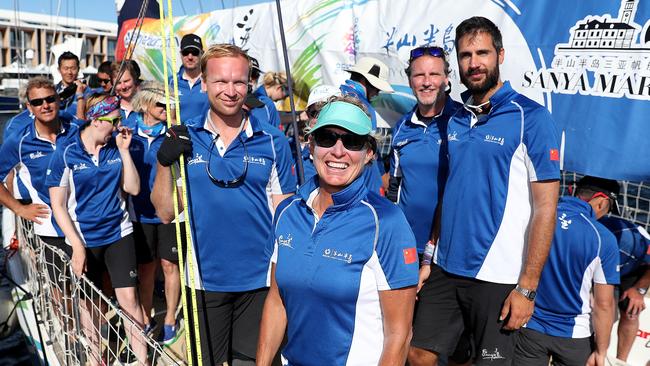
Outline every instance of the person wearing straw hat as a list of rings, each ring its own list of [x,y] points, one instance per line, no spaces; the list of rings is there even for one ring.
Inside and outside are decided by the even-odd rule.
[[[175,340],[177,331],[175,316],[180,294],[180,282],[175,228],[175,224],[164,224],[157,216],[150,198],[157,167],[157,152],[165,136],[167,129],[166,121],[175,114],[174,104],[170,106],[171,116],[167,115],[164,85],[158,82],[144,81],[132,101],[134,109],[137,113],[136,124],[129,150],[140,176],[140,194],[129,197],[130,216],[133,222],[139,277],[139,293],[143,311],[144,326],[145,333],[152,333],[157,325],[151,315],[155,276],[158,262],[160,263],[164,277],[166,308],[164,322],[159,340],[164,344],[170,344]]]
[[[184,123],[194,117],[201,114],[207,108],[208,104],[207,96],[203,90],[201,75],[200,60],[204,50],[202,40],[198,35],[190,33],[183,36],[180,43],[180,49],[182,65],[179,70],[177,76],[181,123]],[[170,90],[173,94],[173,76],[170,76],[169,81]]]
[[[375,153],[376,143],[372,142],[370,118],[359,99],[346,96],[331,99],[320,111],[316,124],[309,132],[309,142],[317,173],[300,188],[296,196],[286,200],[279,206],[274,219],[274,246],[272,255],[271,288],[264,306],[257,356],[259,365],[270,365],[286,334],[287,342],[281,353],[290,365],[337,365],[352,364],[375,365],[403,365],[406,359],[418,277],[418,265],[415,239],[401,210],[389,201],[368,190],[363,173]]]
[[[604,365],[615,315],[614,286],[619,284],[619,258],[618,247],[614,235],[597,220],[610,213],[619,214],[617,200],[620,187],[616,181],[592,176],[585,176],[578,181],[574,197],[568,195],[559,199],[554,235],[549,254],[538,284],[534,311],[530,319],[517,335],[514,365],[548,365],[551,356],[556,364],[568,365]]]
[[[70,138],[58,144],[47,169],[45,184],[49,189],[53,214],[72,250],[71,267],[77,277],[84,275],[97,287],[101,288],[103,269],[107,270],[119,304],[124,311],[139,327],[143,327],[143,319],[136,288],[138,279],[135,246],[132,233],[133,228],[126,205],[125,194],[138,195],[141,181],[129,151],[132,135],[131,130],[120,125],[120,97],[100,94],[88,98],[87,122]],[[135,327],[127,326],[131,348],[140,362],[147,363],[146,344]]]
[[[226,362],[232,365],[250,364],[254,362],[263,302],[268,291],[267,277],[270,265],[270,255],[266,253],[272,228],[272,216],[278,204],[296,190],[296,183],[289,146],[285,136],[277,129],[245,113],[242,108],[247,94],[249,78],[249,59],[247,54],[237,46],[226,44],[216,44],[207,49],[201,60],[202,79],[210,105],[200,116],[183,125],[170,128],[157,154],[158,164],[152,195],[152,201],[158,215],[165,224],[174,219],[171,166],[184,156],[186,172],[188,217],[191,225],[193,242],[192,251],[186,262],[194,262],[193,268],[188,269],[196,281],[189,275],[188,294],[196,293],[201,351],[204,364],[219,365]]]

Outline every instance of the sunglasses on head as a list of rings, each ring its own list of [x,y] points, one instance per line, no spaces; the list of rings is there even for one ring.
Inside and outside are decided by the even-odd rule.
[[[117,126],[121,121],[122,117],[120,116],[114,117],[110,117],[104,116],[102,117],[98,117],[97,120],[99,121],[103,121],[110,122],[113,126]]]
[[[156,106],[161,108],[166,109],[167,105],[164,103],[160,102],[156,102],[155,106],[156,104]]]
[[[57,100],[57,96],[55,94],[42,98],[36,98],[29,100],[30,105],[37,107],[42,105],[44,102],[49,103],[47,104],[53,103]]]
[[[332,148],[337,142],[340,139],[346,149],[350,151],[361,151],[366,145],[368,141],[367,136],[350,133],[339,134],[330,130],[320,129],[312,133],[312,135],[317,146],[325,148]]]
[[[435,46],[433,47],[425,46],[427,47],[419,47],[411,50],[410,53],[409,63],[414,60],[425,55],[429,55],[431,56],[445,59],[446,55],[445,50],[440,47]]]
[[[597,192],[596,194],[595,192],[589,200],[590,201],[595,198],[600,197],[602,197],[608,199],[609,201],[610,206],[609,209],[610,213],[614,208],[616,203],[615,202],[616,199],[615,196],[606,194],[607,193],[601,192]]]
[[[195,56],[199,56],[200,52],[198,49],[194,48],[189,48],[182,50],[181,53],[183,56],[187,56],[191,54],[191,55]]]
[[[106,79],[101,78],[97,78],[100,84],[107,84],[111,83],[111,79],[110,78]]]

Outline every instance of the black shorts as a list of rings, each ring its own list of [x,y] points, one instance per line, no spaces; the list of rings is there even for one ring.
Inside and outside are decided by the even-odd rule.
[[[263,306],[269,288],[260,289],[244,292],[216,292],[196,290],[198,308],[199,328],[203,363],[207,365],[220,365],[225,362],[232,364],[232,359],[236,359],[254,361],[255,357]],[[186,287],[187,302],[191,319],[192,315],[191,289]],[[193,335],[193,322],[189,322]]]
[[[437,265],[432,264],[432,273],[435,277],[429,290],[441,298],[429,301],[428,306],[431,312],[436,313],[435,318],[440,323],[430,323],[428,331],[435,334],[429,335],[430,342],[441,345],[441,353],[449,355],[457,354],[462,357],[466,355],[464,349],[468,344],[472,345],[475,358],[475,365],[512,365],[515,346],[514,332],[503,330],[503,326],[507,321],[499,321],[500,312],[506,298],[514,288],[515,284],[498,284],[450,274],[442,270]],[[427,336],[414,335],[413,339],[418,342]],[[423,344],[411,344],[418,348],[432,349]],[[418,332],[422,333],[422,327],[418,326]],[[465,339],[464,335],[470,338],[469,342]],[[425,298],[430,297],[425,292]]]
[[[50,280],[55,283],[62,283],[67,281],[70,276],[70,269],[69,265],[72,254],[72,247],[66,243],[64,237],[60,237],[38,236],[45,243],[59,249],[65,253],[63,256],[57,251],[46,249],[44,253],[47,270]]]
[[[465,363],[471,358],[472,352],[469,337],[469,332],[465,332],[464,322],[462,320],[462,313],[456,302],[456,293],[454,285],[448,281],[441,268],[433,263],[429,277],[425,282],[418,295],[418,300],[416,304],[413,323],[413,334],[411,346],[423,349],[441,355],[448,356],[458,363]]]
[[[549,357],[552,357],[554,365],[561,366],[584,366],[593,349],[593,343],[591,338],[567,338],[550,336],[534,330],[524,328],[516,334],[517,342],[515,356],[515,365],[545,366],[549,366]]]
[[[165,224],[150,224],[137,222],[133,222],[133,235],[136,245],[137,264],[143,264],[150,263],[157,258],[161,258],[178,264],[178,256],[175,223]],[[185,243],[184,228],[184,223],[181,223],[181,242]]]
[[[86,276],[91,282],[100,289],[102,288],[102,279],[104,270],[108,271],[113,288],[135,287],[138,283],[135,247],[132,234],[130,234],[113,243],[93,248],[86,248],[86,265],[87,269]]]

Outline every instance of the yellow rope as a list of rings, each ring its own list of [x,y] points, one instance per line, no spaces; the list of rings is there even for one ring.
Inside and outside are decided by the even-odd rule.
[[[198,366],[202,366],[202,357],[199,328],[198,309],[195,286],[193,255],[193,246],[190,225],[190,217],[188,209],[188,201],[184,159],[179,159],[183,208],[185,215],[185,231],[188,261],[193,322],[193,332],[195,336],[197,362]],[[176,173],[172,167],[173,204],[176,221],[176,237],[179,260],[179,268],[181,284],[181,293],[184,321],[187,361],[189,366],[193,365],[192,351],[190,334],[189,317],[185,287],[185,274],[181,234],[181,224],[179,218],[178,195]],[[162,58],[166,104],[167,124],[171,128],[170,99],[167,64],[167,39],[165,35],[164,13],[162,0],[159,1],[162,48]],[[176,71],[176,56],[175,41],[171,0],[168,0],[168,15],[167,19],[170,44],[170,52],[172,63],[172,69]],[[178,98],[178,83],[177,74],[173,72],[174,99],[176,115],[176,121],[180,123],[180,104]]]

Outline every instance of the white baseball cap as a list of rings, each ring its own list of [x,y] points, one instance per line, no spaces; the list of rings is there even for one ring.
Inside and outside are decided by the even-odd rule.
[[[326,102],[330,97],[335,96],[340,96],[341,92],[339,88],[335,86],[331,85],[327,85],[323,84],[316,87],[312,89],[309,95],[307,103],[307,107],[319,102]]]

